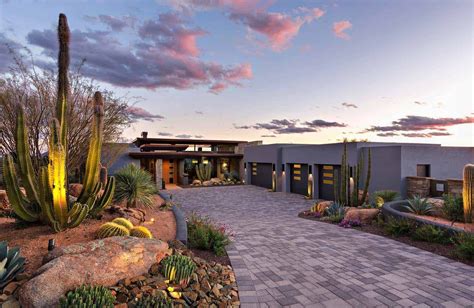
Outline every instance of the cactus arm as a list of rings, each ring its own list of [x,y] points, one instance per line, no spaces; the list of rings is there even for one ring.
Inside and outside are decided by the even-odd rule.
[[[463,188],[462,193],[463,201],[464,219],[466,223],[471,223],[472,221],[473,206],[474,190],[474,164],[467,164],[463,170]]]
[[[115,188],[115,177],[111,176],[108,180],[106,186],[105,186],[103,195],[95,202],[93,208],[91,208],[90,212],[89,212],[91,216],[94,216],[101,212],[104,209],[112,202],[114,194]]]
[[[32,211],[29,207],[29,205],[22,194],[18,185],[17,180],[13,159],[12,159],[11,155],[6,155],[3,160],[3,175],[6,187],[7,195],[13,211],[23,220],[29,222],[33,222],[39,220],[39,213]]]
[[[20,176],[28,198],[30,202],[38,203],[39,197],[37,190],[38,185],[35,179],[35,173],[29,152],[28,135],[24,119],[24,112],[23,107],[19,104],[17,112],[16,135],[16,150],[18,159],[18,163],[20,171]]]
[[[372,149],[368,148],[368,160],[367,171],[364,188],[362,199],[364,201],[366,200],[370,183],[371,173],[371,150]]]
[[[63,13],[59,15],[58,30],[59,51],[58,58],[58,90],[56,110],[56,118],[58,119],[60,127],[60,142],[64,149],[67,149],[67,124],[66,117],[67,113],[68,87],[69,84],[68,79],[69,57],[69,49],[70,33],[66,17]]]
[[[42,213],[42,219],[47,221],[51,226],[56,222],[54,215],[51,208],[52,201],[51,192],[49,184],[48,173],[48,167],[41,167],[40,171],[39,188],[39,199],[40,197],[39,203]]]
[[[89,207],[86,205],[81,204],[76,202],[68,213],[68,221],[69,219],[67,226],[69,228],[74,228],[81,224],[84,219],[86,218],[89,211]]]
[[[66,152],[60,142],[59,123],[57,119],[53,119],[51,123],[51,128],[49,144],[49,159],[48,172],[50,188],[52,195],[52,203],[54,216],[62,227],[66,224],[68,208],[67,199]]]
[[[96,92],[94,96],[94,114],[91,137],[89,146],[84,178],[83,185],[83,189],[78,199],[78,202],[85,203],[89,197],[93,192],[93,190],[99,179],[100,167],[100,157],[103,138],[104,108],[103,100],[100,92]]]

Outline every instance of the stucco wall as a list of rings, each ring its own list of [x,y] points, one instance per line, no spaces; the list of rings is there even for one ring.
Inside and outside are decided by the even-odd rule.
[[[406,193],[406,176],[417,176],[416,168],[417,164],[430,164],[430,177],[442,180],[449,179],[461,179],[464,165],[468,163],[474,163],[474,147],[438,147],[402,146],[401,165],[402,188],[402,192]]]
[[[117,156],[116,160],[109,166],[107,166],[108,170],[108,174],[111,175],[115,174],[117,171],[128,164],[132,163],[138,166],[139,168],[140,164],[140,161],[129,156],[130,151],[131,152],[140,152],[139,148],[134,145],[135,144],[131,144],[127,147],[126,147],[122,150],[120,150],[120,152]]]

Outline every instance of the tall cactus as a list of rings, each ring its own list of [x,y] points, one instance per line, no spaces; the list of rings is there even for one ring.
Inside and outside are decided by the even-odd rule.
[[[371,150],[372,149],[368,148],[368,160],[367,173],[366,173],[364,189],[363,193],[362,198],[359,205],[362,205],[365,201],[366,200],[369,188],[371,176]]]
[[[348,180],[347,173],[348,175],[347,156],[347,145],[344,141],[343,155],[342,153],[341,163],[341,167],[340,171],[341,175],[341,183],[340,188],[339,201],[344,204],[347,204],[347,194]]]
[[[94,113],[91,136],[86,163],[85,172],[83,183],[83,189],[77,201],[84,203],[89,199],[96,185],[99,181],[100,167],[100,160],[103,137],[104,115],[104,105],[102,96],[100,92],[96,92],[94,96]]]
[[[474,190],[474,164],[468,164],[464,166],[463,173],[463,189],[462,194],[463,198],[464,218],[466,223],[471,223],[472,221],[473,208]]]
[[[95,216],[107,206],[112,200],[115,187],[115,180],[112,176],[108,178],[103,192],[101,192],[102,185],[99,181],[100,156],[102,141],[104,108],[101,94],[97,91],[94,96],[95,105],[91,139],[86,167],[85,189],[81,195],[81,200],[72,204],[68,204],[67,165],[67,125],[66,120],[68,92],[69,41],[70,34],[65,14],[60,14],[58,29],[59,48],[58,65],[58,93],[56,111],[56,116],[51,122],[48,150],[49,161],[47,166],[41,166],[38,176],[34,172],[29,151],[28,138],[22,106],[18,107],[16,130],[16,154],[18,161],[19,176],[25,188],[26,196],[22,193],[18,184],[17,173],[12,155],[8,154],[4,156],[3,165],[5,182],[9,199],[13,210],[20,219],[29,222],[42,221],[49,224],[56,232],[77,226],[90,214]]]
[[[201,163],[197,165],[196,166],[196,174],[199,180],[203,182],[204,181],[209,181],[211,178],[212,170],[212,166],[210,163],[206,164]]]

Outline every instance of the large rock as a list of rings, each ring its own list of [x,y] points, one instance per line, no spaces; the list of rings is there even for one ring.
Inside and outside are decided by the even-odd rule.
[[[316,212],[320,213],[322,215],[324,214],[326,209],[334,203],[333,201],[321,201],[316,204]]]
[[[146,219],[146,211],[142,209],[138,208],[128,208],[123,206],[117,205],[112,205],[106,209],[108,212],[114,215],[125,218],[129,220],[135,225],[137,225],[143,223]]]
[[[63,248],[58,248],[51,252],[46,259],[47,263],[37,271],[36,276],[23,285],[20,290],[20,302],[23,308],[31,308],[52,307],[56,305],[61,297],[68,291],[84,284],[111,286],[115,285],[119,280],[128,277],[134,277],[146,273],[152,264],[159,262],[169,253],[168,244],[159,240],[130,237],[112,237],[105,239],[71,245]]]
[[[70,195],[75,197],[78,198],[83,188],[83,185],[79,183],[73,183],[69,184],[69,189],[68,191]]]
[[[349,220],[358,220],[363,224],[370,224],[372,220],[376,218],[379,213],[379,209],[364,209],[350,208],[346,213],[344,217],[344,219]]]

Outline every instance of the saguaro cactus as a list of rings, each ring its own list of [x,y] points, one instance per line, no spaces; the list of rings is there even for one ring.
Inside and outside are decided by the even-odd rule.
[[[58,29],[59,48],[58,63],[58,93],[56,111],[56,116],[51,122],[48,150],[49,161],[47,166],[40,167],[39,178],[34,172],[29,151],[28,138],[22,106],[18,106],[16,130],[16,154],[18,161],[19,176],[25,188],[26,197],[21,191],[17,181],[15,164],[12,155],[5,155],[3,162],[5,182],[9,199],[13,210],[20,219],[31,222],[40,220],[49,224],[54,230],[58,232],[66,228],[72,228],[78,226],[88,214],[96,215],[111,202],[115,186],[115,181],[114,177],[109,177],[103,193],[99,196],[102,186],[99,182],[100,155],[102,142],[103,120],[104,111],[102,97],[98,91],[94,96],[95,105],[91,139],[86,167],[85,189],[78,203],[68,204],[67,169],[67,126],[66,119],[68,92],[69,38],[70,34],[65,14],[60,14]]]
[[[471,223],[472,221],[473,208],[474,190],[474,164],[466,164],[463,170],[463,190],[462,194],[463,196],[464,218],[466,223]]]

